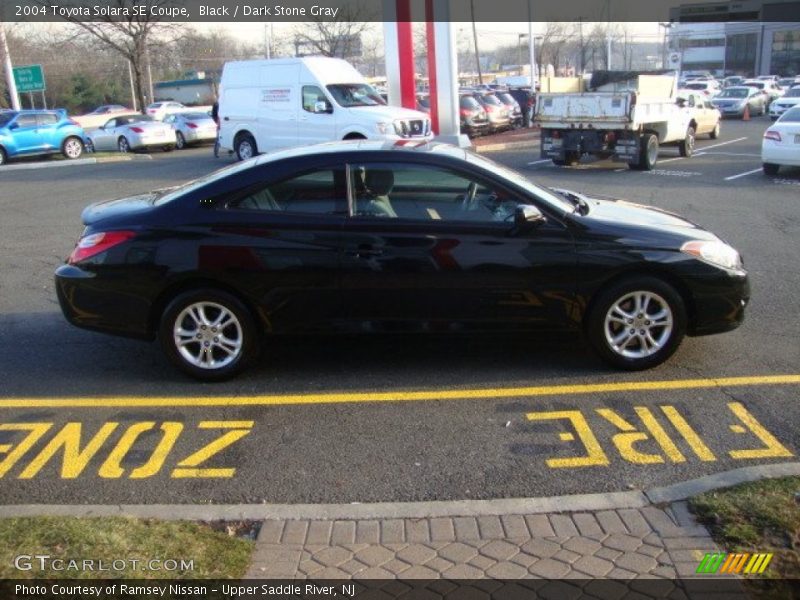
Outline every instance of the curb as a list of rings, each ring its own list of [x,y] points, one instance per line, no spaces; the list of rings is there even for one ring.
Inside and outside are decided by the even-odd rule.
[[[532,140],[518,141],[474,146],[474,151],[479,153],[484,152],[493,152],[516,149],[523,149],[527,148],[531,149],[535,149],[538,144],[538,137]]]
[[[124,162],[138,160],[151,160],[152,156],[147,153],[142,155],[126,155],[95,158],[89,158],[48,162],[39,162],[27,164],[8,164],[0,167],[0,174],[7,171],[24,170],[29,170],[61,167],[76,166],[106,163]]]
[[[40,516],[67,516],[84,517],[123,516],[172,520],[337,520],[423,518],[467,516],[498,516],[514,514],[535,514],[565,512],[577,512],[642,508],[652,504],[668,503],[686,499],[697,494],[724,487],[764,479],[800,475],[800,462],[793,462],[740,468],[668,486],[639,491],[532,498],[481,500],[352,504],[303,504],[161,505],[157,504],[107,505],[49,505],[41,504],[0,506],[0,518]]]

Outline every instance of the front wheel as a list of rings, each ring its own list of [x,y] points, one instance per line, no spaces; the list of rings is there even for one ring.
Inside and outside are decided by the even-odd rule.
[[[677,349],[685,335],[687,318],[685,306],[681,297],[672,286],[657,278],[641,276],[629,278],[602,291],[594,302],[587,319],[586,328],[589,341],[600,356],[607,362],[617,367],[629,370],[639,370],[651,368],[667,360]]]
[[[171,362],[181,370],[195,378],[206,381],[220,381],[234,376],[246,367],[257,355],[258,343],[255,323],[248,309],[235,297],[225,292],[209,288],[189,291],[179,295],[169,304],[162,316],[159,331],[159,339],[163,350]]]
[[[3,148],[0,148],[0,166],[1,166],[7,163],[8,158],[6,152]]]
[[[77,159],[84,153],[84,144],[78,137],[69,137],[63,141],[61,150],[64,157],[68,159]]]
[[[695,144],[695,129],[692,127],[688,127],[685,137],[679,144],[679,155],[682,157],[691,157],[693,153]]]
[[[257,155],[257,147],[254,138],[250,135],[243,135],[236,140],[234,149],[238,160],[242,161],[250,159]]]

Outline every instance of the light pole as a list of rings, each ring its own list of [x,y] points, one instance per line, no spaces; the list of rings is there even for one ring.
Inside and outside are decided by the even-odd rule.
[[[530,74],[531,82],[531,88],[534,94],[536,90],[536,81],[538,76],[535,59],[535,38],[533,32],[533,25],[532,18],[533,14],[532,7],[532,0],[528,0],[528,27],[529,49]]]
[[[667,33],[671,28],[673,24],[671,23],[659,23],[658,24],[661,29],[662,27],[664,31],[663,35],[662,52],[662,69],[667,69]]]
[[[5,33],[4,24],[0,21],[0,50],[2,51],[5,71],[6,75],[6,81],[11,103],[13,110],[20,110],[19,98],[13,73],[13,68],[11,59],[7,44],[7,41]]]

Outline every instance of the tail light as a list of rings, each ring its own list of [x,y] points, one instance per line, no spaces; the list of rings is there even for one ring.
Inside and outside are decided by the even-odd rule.
[[[130,127],[131,131],[136,132],[134,133],[140,134],[144,132],[144,131],[142,128],[138,127]]]
[[[187,122],[187,127],[192,128],[190,129],[195,129],[198,127],[196,123],[192,122]]]
[[[764,134],[764,139],[769,139],[774,141],[781,142],[782,140],[781,136],[779,132],[775,130],[767,130]]]
[[[88,235],[81,238],[67,260],[68,264],[76,264],[133,238],[136,234],[132,231],[112,231],[108,232],[102,232]]]
[[[463,117],[468,117],[472,114],[470,110],[464,109],[460,109],[460,115]]]

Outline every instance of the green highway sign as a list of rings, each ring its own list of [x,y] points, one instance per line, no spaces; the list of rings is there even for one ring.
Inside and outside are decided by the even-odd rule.
[[[43,70],[41,65],[28,65],[30,66],[13,67],[13,74],[18,93],[29,92],[38,92],[46,90]]]

